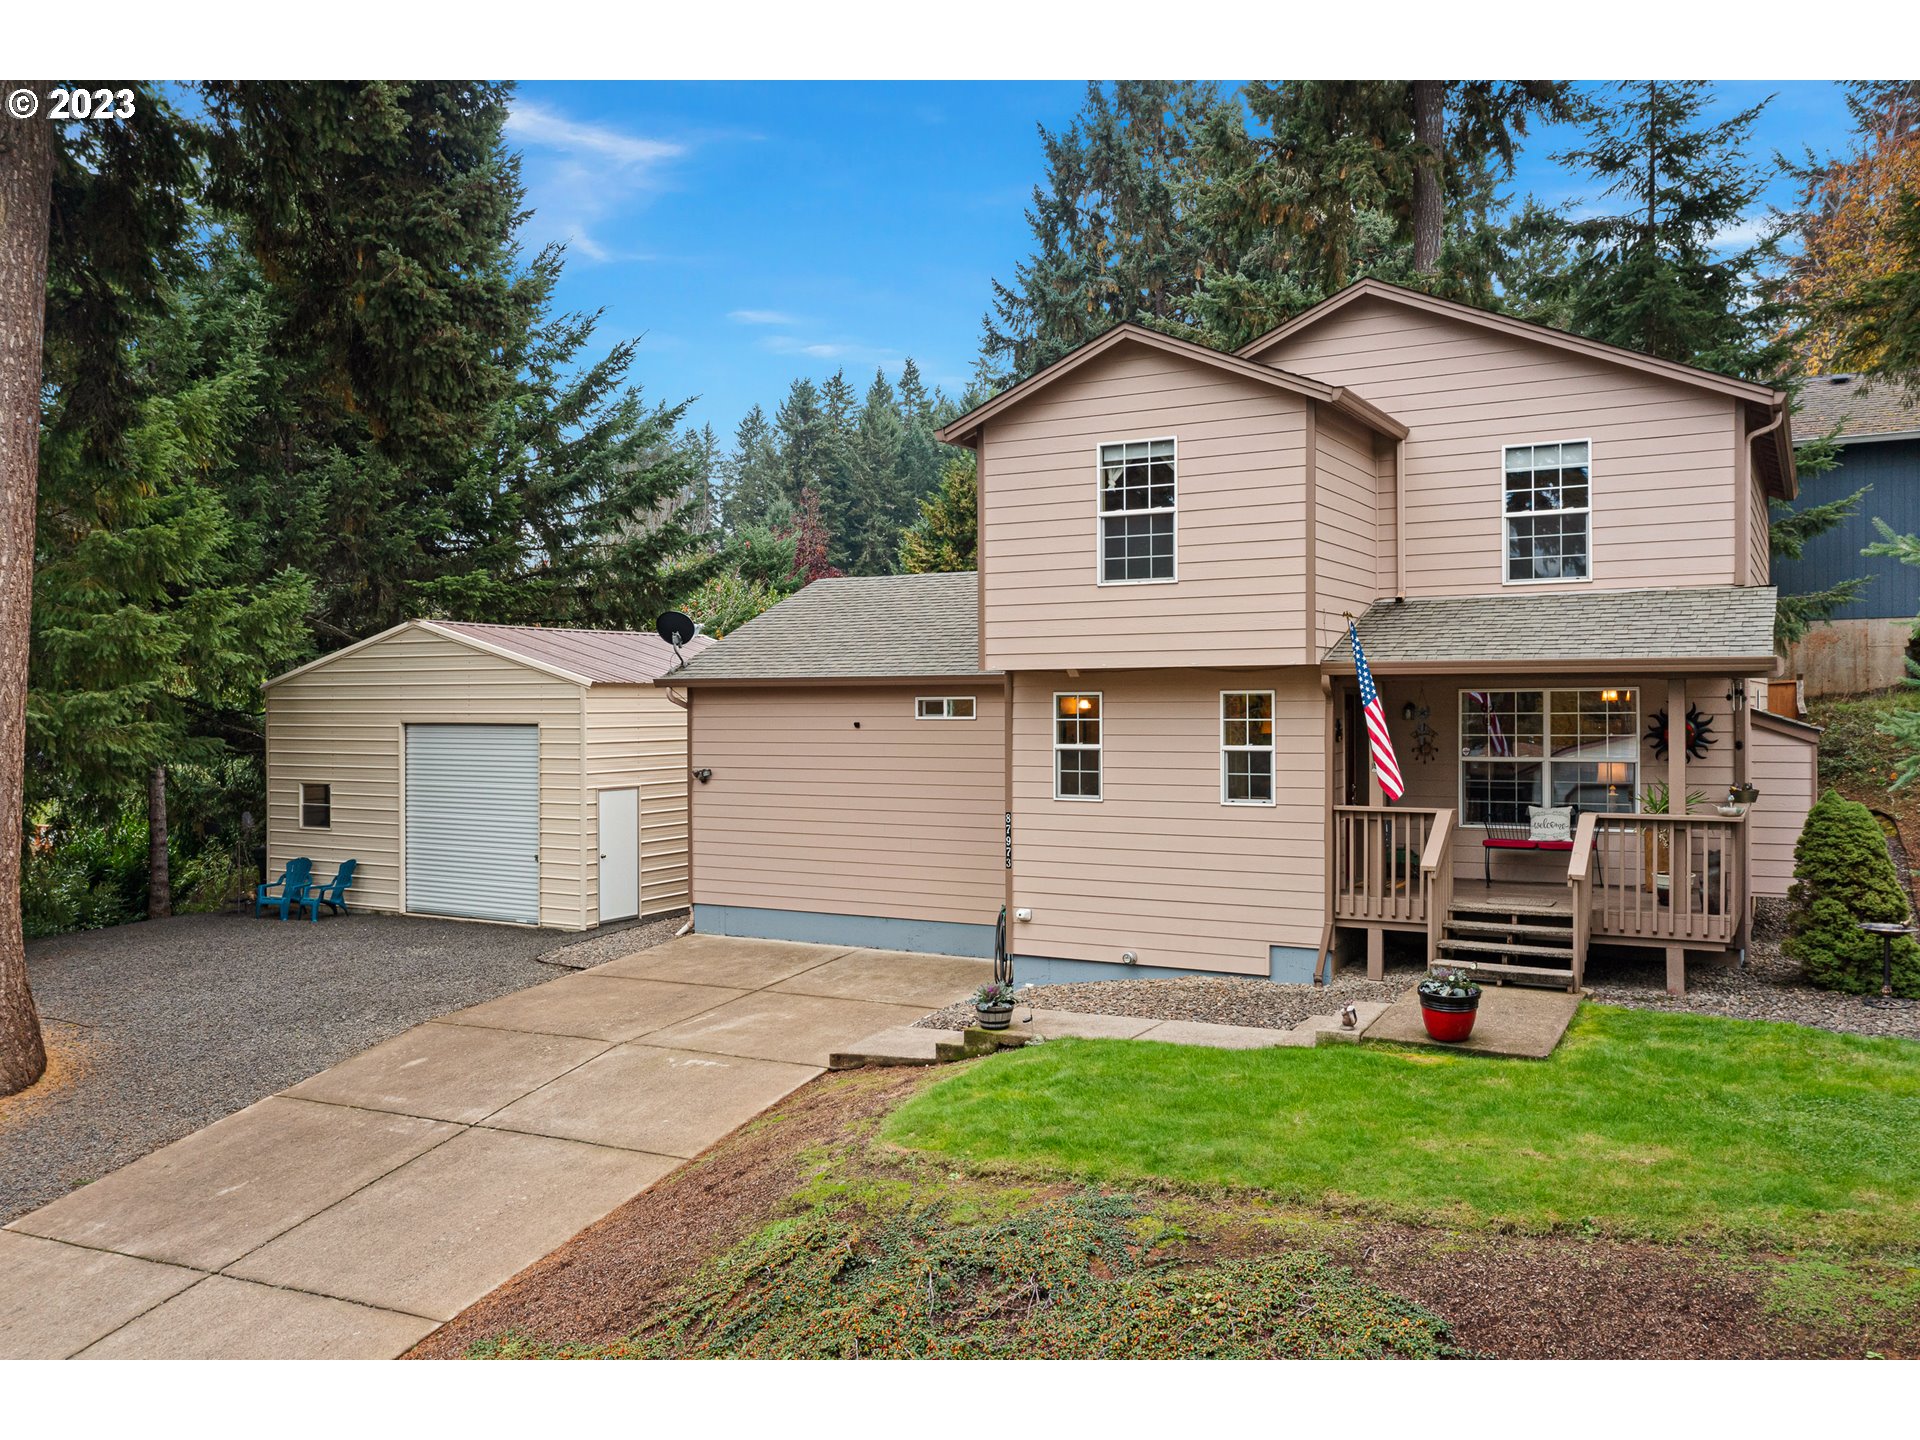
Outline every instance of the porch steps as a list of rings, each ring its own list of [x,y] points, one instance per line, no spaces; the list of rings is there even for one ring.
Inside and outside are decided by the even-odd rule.
[[[1436,960],[1472,973],[1479,980],[1574,987],[1572,915],[1549,900],[1533,901],[1513,897],[1480,899],[1458,896],[1448,914],[1443,936],[1438,942]]]

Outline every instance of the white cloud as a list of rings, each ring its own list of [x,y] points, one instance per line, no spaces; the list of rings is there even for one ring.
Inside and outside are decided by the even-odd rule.
[[[507,134],[521,144],[571,153],[587,153],[624,168],[649,167],[686,154],[686,147],[679,143],[628,134],[607,126],[571,120],[546,106],[523,100],[514,104],[506,124]]]
[[[780,354],[799,355],[822,360],[838,360],[883,366],[897,365],[902,358],[899,351],[851,340],[833,341],[811,341],[788,335],[770,335],[759,341],[761,348]]]
[[[531,242],[564,241],[574,255],[597,262],[646,257],[618,251],[601,236],[618,210],[663,186],[663,171],[690,152],[685,143],[629,133],[607,125],[576,120],[546,105],[522,99],[515,102],[505,125],[509,139],[523,150],[525,175],[533,213],[527,225]]]
[[[795,318],[783,312],[758,309],[738,309],[730,312],[728,318],[740,324],[772,326],[790,326],[797,323]]]

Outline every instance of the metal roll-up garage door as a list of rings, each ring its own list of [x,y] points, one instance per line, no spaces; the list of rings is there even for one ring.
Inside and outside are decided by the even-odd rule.
[[[539,730],[533,725],[426,724],[406,726],[405,869],[407,911],[415,913],[538,924],[539,917]]]

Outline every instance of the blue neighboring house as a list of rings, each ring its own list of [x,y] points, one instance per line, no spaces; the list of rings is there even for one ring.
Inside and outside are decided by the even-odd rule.
[[[1920,409],[1899,388],[1847,373],[1815,377],[1806,384],[1792,428],[1796,442],[1815,438],[1838,426],[1842,462],[1828,474],[1802,477],[1795,509],[1843,497],[1870,485],[1857,514],[1810,542],[1799,560],[1775,559],[1771,574],[1782,595],[1815,593],[1850,577],[1869,576],[1861,596],[1795,646],[1790,660],[1807,696],[1880,690],[1901,681],[1920,604],[1920,570],[1889,559],[1862,556],[1861,549],[1880,538],[1871,520],[1877,516],[1902,533],[1920,533]]]

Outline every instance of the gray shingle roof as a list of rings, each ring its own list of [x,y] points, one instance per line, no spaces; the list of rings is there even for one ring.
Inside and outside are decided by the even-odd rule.
[[[1856,374],[1811,377],[1802,389],[1792,427],[1795,440],[1805,440],[1821,435],[1840,423],[1842,438],[1920,431],[1920,404],[1909,399],[1898,385],[1882,381],[1870,381]]]
[[[919,575],[827,578],[812,583],[720,641],[674,676],[675,681],[717,679],[810,679],[978,675],[978,592],[975,572]]]
[[[435,620],[433,626],[566,671],[590,684],[650,683],[664,676],[677,662],[672,648],[653,633],[579,630],[553,627],[515,626]],[[705,637],[697,637],[681,651],[689,658],[715,643]]]
[[[1515,595],[1419,598],[1375,602],[1359,620],[1360,638],[1371,666],[1427,662],[1670,661],[1713,658],[1771,659],[1777,592],[1771,587],[1706,586],[1702,587]],[[1323,657],[1328,664],[1352,664],[1351,647],[1345,635]]]

